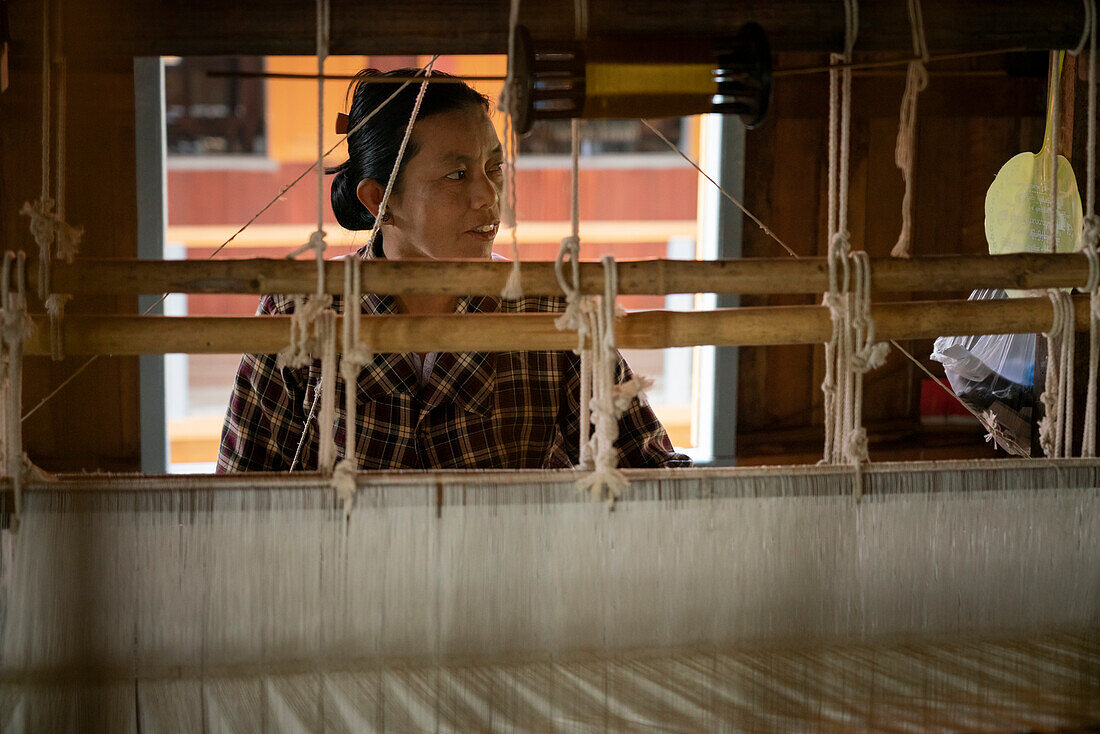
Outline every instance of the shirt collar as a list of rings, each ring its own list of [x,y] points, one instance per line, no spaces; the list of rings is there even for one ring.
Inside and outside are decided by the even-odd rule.
[[[493,390],[495,383],[495,364],[488,354],[476,352],[441,353],[434,364],[428,383],[421,388],[416,366],[410,355],[402,353],[387,353],[375,354],[373,360],[361,370],[358,380],[358,390],[374,399],[398,393],[413,395],[420,393],[424,399],[421,417],[429,410],[439,405],[450,402],[479,415],[486,415],[491,408]],[[369,293],[363,295],[361,302],[363,312],[375,315],[399,314],[398,302],[394,296]],[[499,310],[500,299],[484,296],[460,296],[454,313],[491,313]]]

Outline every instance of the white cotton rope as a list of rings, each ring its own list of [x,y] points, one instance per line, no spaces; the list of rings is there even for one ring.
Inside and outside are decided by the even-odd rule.
[[[22,446],[21,411],[23,360],[23,342],[33,327],[26,310],[25,282],[25,253],[8,251],[4,253],[0,293],[0,382],[3,392],[3,440],[6,473],[12,484],[14,503],[11,525],[12,532],[18,532],[23,510],[22,495],[25,465]]]
[[[822,386],[825,418],[824,463],[849,463],[855,468],[855,497],[862,496],[862,464],[868,460],[867,435],[861,423],[863,396],[863,373],[883,365],[889,345],[875,342],[875,329],[870,310],[871,277],[870,262],[866,252],[852,252],[848,227],[848,204],[851,114],[851,68],[841,70],[830,69],[828,134],[829,138],[828,176],[828,291],[822,300],[829,309],[833,328],[829,341],[825,345],[825,375]],[[854,0],[845,4],[845,52],[831,55],[833,63],[849,64],[858,28],[858,5]]]
[[[1095,210],[1096,120],[1096,49],[1097,17],[1095,0],[1085,0],[1085,29],[1080,42],[1074,53],[1079,55],[1087,40],[1089,45],[1087,110],[1086,193],[1085,211],[1079,247],[1089,259],[1089,277],[1083,289],[1090,297],[1089,356],[1085,414],[1081,450],[1081,457],[1096,458],[1097,381],[1100,364],[1100,254],[1096,251],[1100,240],[1100,219]]]
[[[355,252],[345,257],[343,341],[343,353],[340,372],[345,384],[345,443],[344,458],[337,464],[333,476],[334,489],[342,501],[346,513],[351,514],[356,490],[355,478],[358,468],[356,458],[357,434],[356,430],[357,388],[358,376],[364,365],[371,361],[373,354],[360,342],[361,296],[361,262]],[[425,79],[421,82],[413,107],[365,247],[365,252],[370,253],[381,228],[391,194],[399,174],[401,166],[434,67],[435,57],[424,67]]]
[[[1072,442],[1072,415],[1073,411],[1072,376],[1074,349],[1074,308],[1070,293],[1060,289],[1049,289],[1047,293],[1052,305],[1053,315],[1051,329],[1044,333],[1048,347],[1045,388],[1040,398],[1046,412],[1039,425],[1040,444],[1047,458],[1060,458],[1069,456]]]
[[[578,344],[574,351],[580,359],[579,416],[579,445],[578,450],[579,468],[590,470],[594,467],[589,436],[591,431],[590,405],[592,393],[592,374],[589,319],[585,314],[592,313],[595,307],[594,296],[582,295],[580,286],[579,181],[580,119],[573,118],[571,122],[571,194],[570,198],[571,226],[570,235],[562,239],[559,251],[555,261],[555,274],[566,299],[566,310],[554,323],[559,330],[577,330]],[[571,268],[568,277],[564,271],[567,262]]]
[[[907,0],[914,54],[920,58],[908,64],[906,83],[900,109],[898,134],[895,149],[895,162],[902,174],[904,185],[901,228],[897,242],[891,252],[892,257],[908,258],[911,253],[913,194],[913,172],[915,159],[917,103],[919,94],[927,87],[929,78],[926,66],[929,56],[925,38],[922,12],[920,0]]]
[[[517,82],[515,75],[515,39],[519,16],[520,0],[510,0],[507,70],[507,74],[497,108],[504,113],[504,161],[506,177],[506,187],[503,211],[503,223],[510,228],[510,234],[512,254],[512,268],[501,294],[502,298],[515,300],[523,297],[521,278],[521,262],[518,244],[516,205],[516,161],[518,154],[518,142],[515,126],[518,100],[514,87]]]

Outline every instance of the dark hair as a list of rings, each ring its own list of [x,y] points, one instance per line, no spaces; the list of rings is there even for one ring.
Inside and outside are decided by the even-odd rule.
[[[340,226],[350,230],[369,230],[374,226],[375,218],[357,197],[357,186],[363,179],[372,179],[385,186],[391,172],[419,90],[419,83],[410,83],[392,99],[379,108],[399,85],[395,83],[371,83],[371,79],[381,77],[412,77],[421,71],[412,67],[384,72],[373,69],[366,69],[358,73],[349,90],[351,102],[348,112],[348,131],[352,130],[368,115],[374,112],[371,119],[347,138],[349,160],[326,171],[334,175],[331,188],[331,199],[333,211]],[[488,98],[461,82],[429,83],[417,115],[417,121],[436,114],[471,106],[479,107],[489,112],[491,108]],[[405,151],[394,189],[399,190],[404,166],[417,152],[411,139]],[[373,256],[382,257],[381,235],[375,241]],[[451,77],[443,72],[433,72],[432,77]]]

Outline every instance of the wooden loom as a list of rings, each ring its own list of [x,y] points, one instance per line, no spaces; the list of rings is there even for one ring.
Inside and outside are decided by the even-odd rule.
[[[852,499],[850,468],[838,467],[631,473],[631,490],[612,512],[573,495],[573,473],[457,473],[360,475],[356,507],[346,519],[325,477],[69,477],[28,483],[22,530],[5,534],[4,634],[0,651],[0,728],[7,730],[161,731],[786,730],[809,728],[1025,730],[1083,727],[1100,721],[1100,642],[1096,634],[1100,584],[1100,464],[1093,460],[871,465],[859,504]],[[270,350],[286,344],[286,320],[69,316],[61,340],[66,354]],[[57,292],[255,292],[309,290],[310,266],[285,262],[152,263],[79,261],[54,273]],[[622,346],[812,343],[828,337],[829,312],[814,305],[688,313],[633,314],[618,328]],[[826,274],[821,260],[620,264],[621,293],[822,291]],[[364,336],[376,350],[570,348],[576,341],[540,316],[509,317],[505,342],[493,316],[364,318]],[[980,259],[927,258],[873,263],[874,283],[886,293],[936,281],[937,287],[1069,287],[1086,280],[1084,255]],[[958,302],[882,304],[873,312],[883,338],[1042,330],[1052,321],[1047,298],[996,305]],[[365,288],[379,293],[437,290],[441,281],[464,283],[463,292],[496,294],[507,268],[489,263],[440,264],[372,263],[364,269]],[[1020,27],[1021,42],[1073,46],[1081,25],[1073,3],[1054,3],[1047,28]],[[165,34],[127,35],[126,27],[156,27],[157,11],[136,4],[116,39],[130,50],[160,48]],[[779,17],[835,23],[833,3],[779,5]],[[557,292],[548,267],[527,263],[523,272],[528,293]],[[334,38],[351,25],[356,6],[334,2]],[[865,22],[895,18],[893,5],[865,3]],[[28,354],[49,354],[48,328],[26,344]],[[793,21],[781,30],[809,45],[813,34]],[[930,46],[956,26],[929,24]],[[700,17],[705,7],[679,4],[676,17]],[[1087,305],[1077,303],[1076,327],[1088,326]],[[201,5],[181,9],[201,29]],[[177,53],[194,52],[194,39],[176,39]],[[233,47],[222,30],[206,48]],[[736,9],[721,11],[724,23],[744,20]],[[609,9],[593,3],[592,18],[610,19]]]

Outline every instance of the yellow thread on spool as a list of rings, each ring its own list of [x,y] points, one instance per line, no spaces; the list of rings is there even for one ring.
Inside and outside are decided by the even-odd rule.
[[[608,63],[588,63],[586,67],[586,95],[591,96],[672,95],[713,95],[717,92],[713,64],[677,64],[665,63],[643,64]]]
[[[646,117],[680,116],[709,112],[712,108],[712,98],[717,92],[713,66],[709,64],[686,64],[664,63],[638,64],[614,63],[590,63],[586,65],[585,99],[581,116],[587,118]]]

